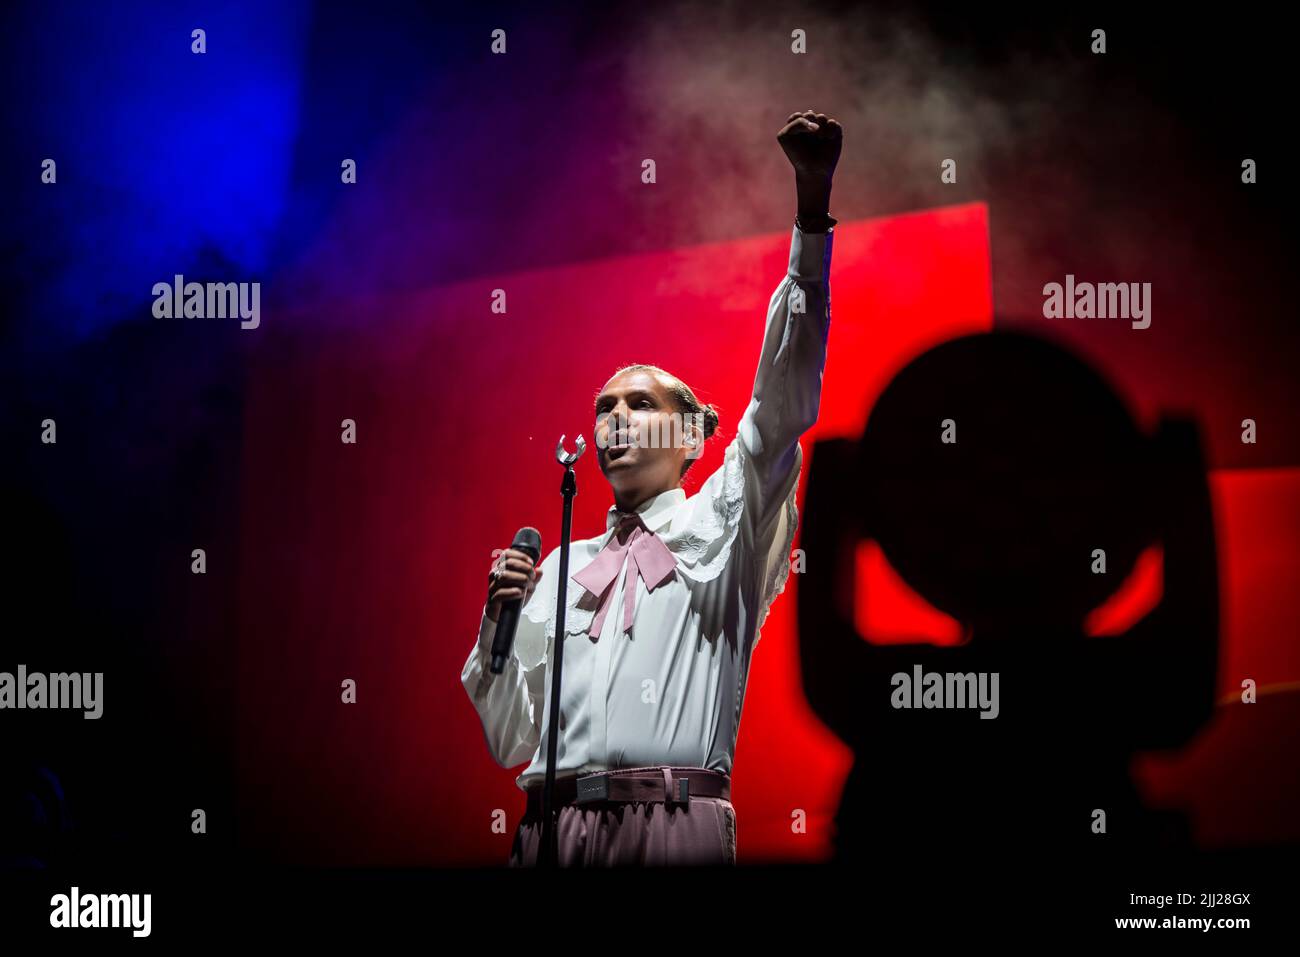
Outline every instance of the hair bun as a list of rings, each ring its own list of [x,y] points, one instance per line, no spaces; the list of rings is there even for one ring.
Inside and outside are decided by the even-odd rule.
[[[717,409],[711,402],[703,406],[704,420],[704,430],[706,439],[712,436],[715,432],[719,424],[719,415]]]

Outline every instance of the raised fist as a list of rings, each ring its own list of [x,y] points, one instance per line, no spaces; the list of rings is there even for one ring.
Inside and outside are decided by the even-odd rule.
[[[777,139],[795,170],[797,177],[805,179],[821,179],[830,180],[838,161],[842,145],[842,128],[836,120],[810,110],[791,114],[786,124],[777,135]]]

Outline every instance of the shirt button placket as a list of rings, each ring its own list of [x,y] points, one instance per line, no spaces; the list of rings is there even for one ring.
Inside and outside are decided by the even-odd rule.
[[[592,731],[589,751],[591,760],[608,767],[608,735],[607,731],[609,672],[613,643],[622,636],[623,612],[623,592],[628,566],[626,560],[613,586],[614,590],[611,604],[598,639],[592,668],[591,697],[589,704]]]

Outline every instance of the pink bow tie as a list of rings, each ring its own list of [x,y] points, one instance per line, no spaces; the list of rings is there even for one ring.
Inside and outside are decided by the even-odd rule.
[[[618,523],[614,533],[596,558],[582,570],[571,577],[591,593],[600,596],[600,604],[589,630],[590,635],[598,637],[612,601],[613,585],[622,567],[625,553],[629,566],[625,580],[623,626],[624,633],[630,628],[633,620],[637,575],[645,582],[648,591],[652,591],[671,577],[676,567],[676,559],[663,541],[645,527],[639,515],[629,514]]]

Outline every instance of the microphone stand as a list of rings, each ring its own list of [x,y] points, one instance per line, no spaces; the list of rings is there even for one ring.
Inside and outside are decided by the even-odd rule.
[[[556,821],[552,806],[558,745],[558,728],[560,712],[563,653],[566,622],[568,566],[571,537],[572,503],[577,490],[573,466],[585,451],[585,439],[580,434],[576,439],[574,453],[566,453],[564,449],[565,436],[562,434],[556,448],[556,459],[565,469],[561,485],[563,508],[557,591],[557,602],[548,735],[546,768],[542,797],[542,835],[538,863],[541,868],[558,868]]]

